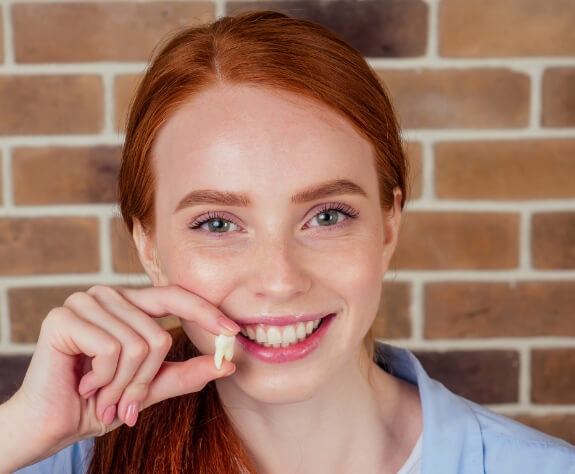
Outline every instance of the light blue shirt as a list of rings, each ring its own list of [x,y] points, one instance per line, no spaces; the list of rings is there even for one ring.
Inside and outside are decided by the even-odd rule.
[[[531,428],[508,417],[496,413],[448,390],[442,383],[429,377],[420,362],[410,350],[378,341],[375,361],[382,367],[381,356],[386,360],[387,371],[418,386],[423,412],[423,440],[421,470],[422,474],[575,474],[575,446],[557,438]],[[53,473],[64,474],[68,473],[79,474],[85,473],[90,460],[93,437],[73,444],[50,457],[33,465],[20,469],[15,473],[36,474]]]

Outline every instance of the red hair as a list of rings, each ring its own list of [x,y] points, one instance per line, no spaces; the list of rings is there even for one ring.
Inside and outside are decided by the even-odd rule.
[[[382,84],[360,53],[328,29],[312,22],[291,17],[273,10],[249,11],[233,17],[222,17],[209,24],[180,30],[170,38],[151,62],[130,105],[119,176],[118,195],[122,216],[131,235],[133,227],[133,218],[137,218],[151,235],[154,228],[154,179],[151,163],[151,148],[158,130],[178,106],[212,85],[219,83],[260,85],[299,94],[331,108],[349,120],[356,130],[373,144],[381,208],[389,212],[394,206],[393,190],[397,187],[402,191],[401,209],[408,198],[408,166],[394,109]],[[222,407],[214,381],[199,392],[165,400],[143,410],[133,429],[124,425],[101,437],[96,438],[89,473],[121,472],[126,473],[256,473],[256,466]],[[180,328],[170,330],[174,341],[166,360],[184,360],[201,354]],[[374,353],[374,339],[371,328],[363,340],[372,360]]]

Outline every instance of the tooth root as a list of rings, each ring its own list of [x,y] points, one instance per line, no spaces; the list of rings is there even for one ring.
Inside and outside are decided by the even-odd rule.
[[[234,352],[234,348],[233,343],[229,344],[225,351],[225,352],[224,356],[226,360],[231,361],[233,357]]]
[[[214,356],[214,360],[216,369],[221,369],[223,357],[223,350],[218,348]]]

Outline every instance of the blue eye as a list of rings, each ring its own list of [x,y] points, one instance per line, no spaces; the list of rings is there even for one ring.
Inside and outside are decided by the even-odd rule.
[[[343,214],[346,218],[344,222],[349,219],[354,219],[358,217],[359,212],[352,208],[341,203],[333,203],[329,204],[323,204],[316,214],[310,220],[320,217],[324,218],[317,222],[324,222],[318,226],[311,227],[334,227],[342,225],[338,218],[338,214]],[[192,222],[188,227],[192,230],[199,230],[204,224],[208,224],[208,228],[204,230],[210,234],[228,234],[231,226],[240,226],[236,223],[224,213],[217,211],[213,212],[209,211],[207,215],[199,218]]]

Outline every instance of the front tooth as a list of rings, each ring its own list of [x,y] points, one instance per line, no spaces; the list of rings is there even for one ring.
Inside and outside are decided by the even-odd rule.
[[[267,342],[272,345],[277,344],[281,344],[282,340],[281,332],[280,332],[279,328],[275,327],[270,327],[267,332]]]
[[[296,342],[296,334],[295,330],[293,326],[287,326],[284,330],[282,336],[282,343],[288,344]]]
[[[225,356],[226,360],[230,361],[233,356],[233,349],[235,340],[235,336],[229,336],[221,334],[215,337],[215,352],[214,357],[215,367],[219,370],[222,364],[222,360]]]
[[[257,327],[256,332],[256,341],[259,343],[268,343],[265,330],[261,327]]]

